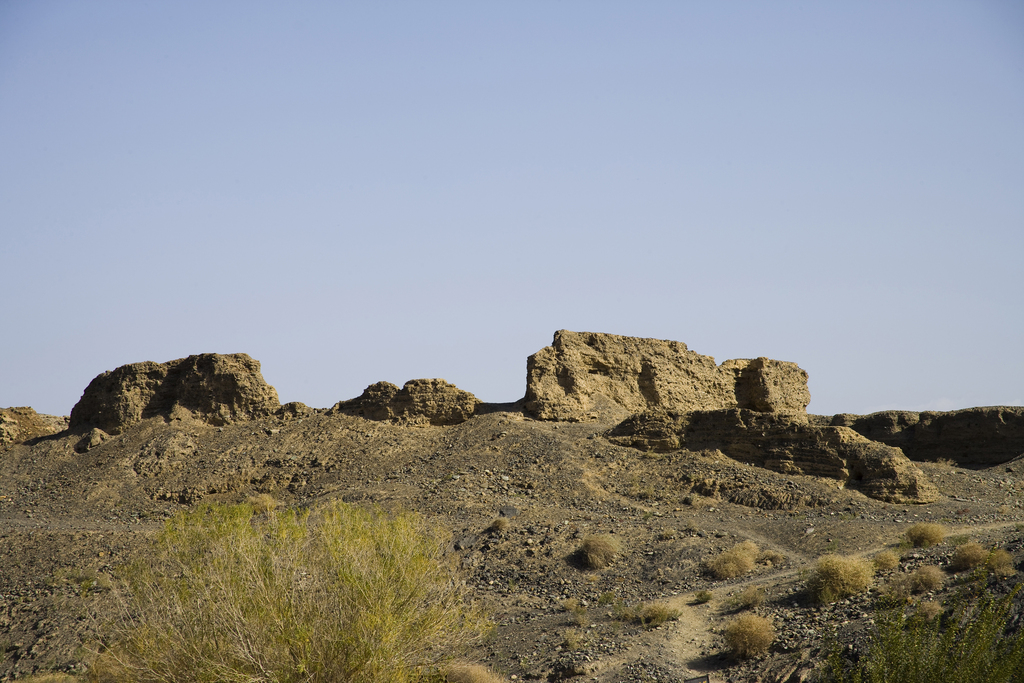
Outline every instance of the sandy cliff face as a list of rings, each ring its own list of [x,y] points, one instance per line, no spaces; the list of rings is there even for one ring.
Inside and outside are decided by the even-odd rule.
[[[762,358],[751,360],[731,360],[717,366],[714,359],[691,351],[681,342],[562,330],[555,333],[553,343],[528,358],[525,410],[541,420],[578,421],[588,419],[597,406],[610,405],[618,407],[623,416],[648,409],[659,408],[678,412],[738,408],[767,412],[804,413],[810,401],[806,373],[793,363]]]
[[[396,420],[414,424],[427,424],[435,426],[455,425],[463,422],[473,416],[476,409],[481,403],[473,394],[462,390],[442,379],[418,379],[409,381],[400,389],[395,385],[388,382],[379,382],[369,386],[359,397],[337,403],[331,411],[336,414],[351,414],[373,420]]]

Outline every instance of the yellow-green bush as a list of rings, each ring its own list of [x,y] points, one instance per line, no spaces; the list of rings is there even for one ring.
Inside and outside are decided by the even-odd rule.
[[[906,533],[907,539],[916,547],[922,547],[926,548],[935,545],[941,544],[944,539],[946,531],[941,524],[924,522],[915,524],[908,529]]]
[[[889,571],[895,569],[899,564],[900,558],[895,552],[888,550],[884,550],[875,555],[873,559],[874,568],[878,571]]]
[[[766,653],[775,638],[776,632],[774,627],[769,619],[753,614],[745,614],[736,618],[725,627],[724,634],[727,645],[734,655],[741,658],[745,658]]]
[[[752,570],[755,566],[755,562],[758,556],[758,548],[753,542],[744,541],[723,552],[709,562],[708,567],[714,576],[720,579],[736,577]]]
[[[833,555],[825,555],[818,559],[814,572],[808,584],[810,591],[819,602],[830,602],[863,592],[870,586],[873,576],[873,566],[867,561]]]
[[[972,569],[982,564],[986,559],[988,553],[982,545],[976,542],[967,542],[957,546],[951,559],[950,565],[953,571],[957,572]]]
[[[577,556],[582,564],[589,569],[601,569],[609,565],[621,551],[621,543],[612,535],[598,535],[585,538],[577,551]]]
[[[481,635],[487,624],[477,610],[467,606],[445,553],[446,539],[417,516],[369,511],[336,501],[309,512],[257,510],[251,505],[206,506],[170,519],[149,552],[125,568],[115,588],[123,607],[119,618],[105,629],[106,648],[98,652],[90,673],[98,682],[129,681],[144,683],[179,681],[309,683],[403,683],[418,680],[422,671],[434,669],[455,648]]]
[[[919,567],[910,576],[911,585],[914,592],[924,592],[937,590],[943,585],[945,576],[939,567],[932,565]]]

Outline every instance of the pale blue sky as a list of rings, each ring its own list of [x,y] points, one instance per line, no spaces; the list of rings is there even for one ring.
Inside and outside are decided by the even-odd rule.
[[[378,381],[440,376],[488,401],[514,401],[524,393],[526,359],[562,328],[679,340],[716,359],[764,356],[797,362],[811,374],[812,413],[1024,404],[1024,5],[1018,2],[573,2],[186,2],[0,0],[0,406],[31,405],[42,412],[67,414],[95,374],[129,362],[169,360],[200,352],[246,352],[258,359],[282,398],[324,408]]]

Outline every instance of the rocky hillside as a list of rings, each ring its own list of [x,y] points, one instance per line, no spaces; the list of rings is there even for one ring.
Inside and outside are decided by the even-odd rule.
[[[413,509],[448,530],[468,586],[489,608],[497,625],[494,637],[470,655],[510,680],[673,681],[708,672],[715,681],[800,681],[810,676],[831,632],[854,649],[863,647],[877,595],[921,566],[942,566],[945,586],[910,595],[910,601],[940,600],[958,580],[950,565],[954,542],[918,549],[904,547],[906,528],[924,519],[944,525],[957,543],[967,539],[1010,551],[1013,570],[988,579],[998,593],[1020,581],[1024,546],[1024,407],[991,407],[952,412],[808,416],[807,374],[794,363],[765,359],[716,361],[677,342],[560,330],[551,345],[528,358],[525,398],[510,404],[488,404],[441,379],[416,379],[400,387],[382,381],[328,409],[280,403],[256,361],[243,354],[205,354],[163,363],[135,363],[99,375],[85,390],[69,419],[37,415],[28,407],[0,410],[0,680],[40,670],[80,671],[83,643],[106,608],[108,575],[175,511],[202,501],[239,501],[263,492],[291,505],[310,505],[330,497],[392,509]],[[896,566],[880,570],[871,591],[822,606],[808,593],[805,579],[816,558],[830,552],[871,558],[887,548],[899,554]],[[754,610],[772,620],[778,635],[766,655],[735,659],[723,644],[722,628],[742,610],[736,597],[752,586],[763,594]],[[621,542],[616,559],[604,569],[585,569],[576,552],[586,536],[610,534]],[[714,558],[745,540],[758,546],[751,568],[727,579],[712,570]],[[629,607],[652,601],[676,611],[678,618],[651,629],[623,618]]]

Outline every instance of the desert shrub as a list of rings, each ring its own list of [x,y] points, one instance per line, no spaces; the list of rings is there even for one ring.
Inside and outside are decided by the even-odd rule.
[[[932,601],[922,601],[917,607],[915,614],[916,617],[925,621],[931,621],[943,613],[942,605],[938,602]]]
[[[882,593],[889,598],[899,600],[903,600],[909,597],[913,591],[914,585],[910,574],[897,573],[889,578],[884,587]]]
[[[562,646],[570,651],[576,651],[582,649],[585,644],[585,637],[583,633],[575,629],[567,629],[563,634]]]
[[[757,562],[772,566],[778,566],[786,562],[786,556],[779,552],[772,550],[765,550],[760,553],[757,558]]]
[[[1013,565],[1013,559],[1011,554],[1003,549],[994,549],[989,554],[985,562],[986,568],[999,576],[1006,577],[1015,573]]]
[[[587,622],[587,608],[579,604],[578,600],[570,598],[562,602],[562,607],[565,611],[570,613],[570,622],[578,626],[584,626]]]
[[[957,546],[953,554],[950,562],[950,566],[953,571],[958,572],[972,569],[982,564],[986,559],[988,553],[981,544],[974,542],[966,542]]]
[[[692,604],[705,604],[709,602],[713,597],[713,593],[706,590],[702,590],[695,593],[693,599]]]
[[[446,665],[442,671],[446,683],[500,683],[503,679],[492,672],[487,667],[477,664],[462,662],[453,662]]]
[[[875,630],[867,653],[855,662],[844,659],[840,645],[834,647],[821,673],[821,680],[831,683],[932,683],[939,681],[970,681],[974,683],[1005,683],[1024,680],[1024,629],[1008,630],[1013,614],[1013,602],[1021,587],[997,600],[987,593],[961,597],[948,617],[927,619],[908,615],[901,605],[875,613]]]
[[[445,551],[446,539],[414,514],[387,515],[334,501],[312,511],[285,510],[258,515],[253,505],[205,506],[170,519],[149,552],[121,571],[116,588],[123,610],[105,630],[107,648],[98,653],[89,674],[97,681],[164,682],[168,681],[404,683],[418,679],[421,667],[434,668],[451,650],[480,636],[487,626],[478,612],[466,604]]]
[[[755,561],[758,555],[758,547],[750,541],[744,541],[723,552],[709,562],[708,566],[713,575],[720,579],[736,577],[751,571],[755,566]]]
[[[263,514],[268,513],[280,507],[281,503],[268,493],[260,493],[249,497],[247,503],[258,513]]]
[[[725,627],[724,634],[727,645],[734,655],[741,658],[746,658],[766,653],[775,638],[776,632],[774,627],[769,619],[753,614],[745,614],[737,617]]]
[[[875,555],[872,561],[874,567],[876,571],[890,571],[899,566],[899,557],[895,552],[886,550],[887,551],[882,551]]]
[[[743,610],[755,608],[763,604],[765,597],[765,592],[763,588],[758,586],[750,586],[745,589],[736,595],[731,597],[728,603],[731,608],[735,610]]]
[[[938,567],[933,565],[919,567],[910,576],[911,585],[913,592],[920,592],[933,591],[939,589],[943,585],[944,577],[942,570]]]
[[[597,601],[599,605],[607,605],[615,603],[615,595],[613,591],[608,591],[600,594]]]
[[[926,548],[935,545],[941,544],[945,536],[945,529],[941,524],[927,523],[918,523],[910,527],[906,532],[907,538],[913,546]]]
[[[808,586],[813,596],[820,602],[832,602],[864,591],[870,586],[873,576],[873,568],[871,564],[863,560],[832,555],[825,555],[818,560]]]
[[[585,538],[576,552],[576,556],[582,565],[589,569],[601,569],[609,565],[621,551],[621,545],[616,537],[609,535],[598,535]]]
[[[653,628],[661,625],[668,621],[678,618],[680,612],[660,603],[643,603],[633,606],[627,606],[623,603],[618,603],[613,611],[613,617],[620,621],[637,623],[647,628]]]

